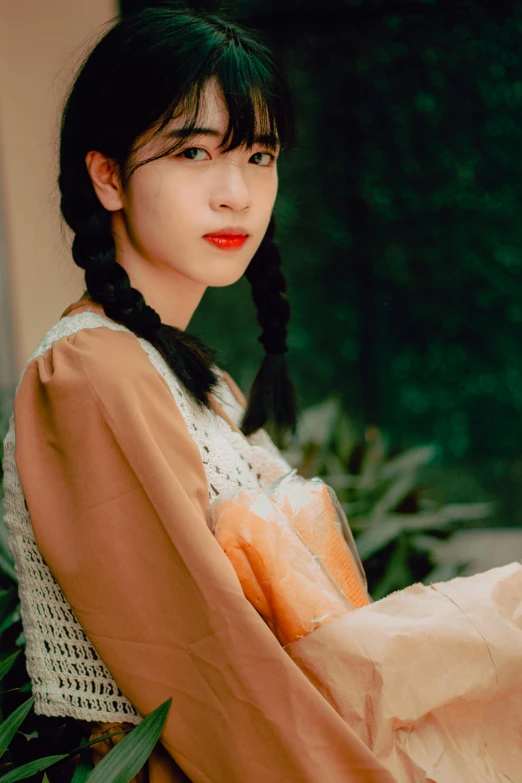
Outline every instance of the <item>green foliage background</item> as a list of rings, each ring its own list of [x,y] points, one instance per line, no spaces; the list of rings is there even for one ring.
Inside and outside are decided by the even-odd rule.
[[[298,137],[295,149],[281,160],[279,196],[276,203],[277,241],[283,256],[293,314],[289,329],[289,361],[303,405],[314,405],[330,394],[337,394],[355,420],[384,427],[394,441],[406,446],[433,440],[441,445],[446,468],[466,472],[477,486],[500,498],[502,525],[521,525],[519,482],[521,471],[522,358],[519,347],[522,321],[521,181],[522,95],[522,2],[407,1],[284,2],[250,1],[191,3],[260,30],[284,60],[296,102]],[[255,313],[245,279],[228,288],[208,290],[189,327],[221,349],[230,372],[247,392],[262,358]],[[143,1],[123,3],[123,11],[143,5]]]

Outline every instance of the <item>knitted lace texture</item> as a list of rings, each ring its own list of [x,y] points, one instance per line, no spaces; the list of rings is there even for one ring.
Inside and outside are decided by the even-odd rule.
[[[91,644],[38,549],[15,461],[15,423],[13,410],[4,442],[4,519],[19,585],[20,611],[26,644],[25,651],[27,670],[31,680],[35,713],[50,716],[66,716],[89,721],[125,721],[137,725],[143,718],[118,687],[107,668]],[[190,435],[198,446],[208,481],[210,502],[220,493],[237,487],[254,488],[275,480],[292,470],[292,466],[284,459],[266,431],[262,429],[246,438],[213,411],[199,409],[188,395],[171,369],[154,346],[125,327],[91,310],[85,310],[75,315],[61,318],[47,333],[29,359],[18,384],[17,391],[29,363],[49,349],[53,342],[83,329],[105,327],[130,333],[137,339],[156,369],[166,381],[186,423]],[[213,392],[230,418],[237,426],[243,411],[218,367],[213,365],[221,380]]]

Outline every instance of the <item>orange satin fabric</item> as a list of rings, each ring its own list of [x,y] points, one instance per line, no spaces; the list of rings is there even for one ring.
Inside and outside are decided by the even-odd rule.
[[[318,783],[394,783],[391,775],[293,662],[244,595],[236,573],[207,525],[209,494],[205,470],[197,447],[165,381],[152,365],[134,335],[101,327],[60,338],[41,356],[30,362],[15,398],[16,460],[38,547],[90,641],[131,703],[144,717],[172,695],[173,701],[161,738],[136,783],[268,783]],[[81,299],[65,311],[66,316],[86,306],[103,313],[101,306]],[[118,738],[93,751],[98,761]],[[115,723],[92,725],[95,737]]]

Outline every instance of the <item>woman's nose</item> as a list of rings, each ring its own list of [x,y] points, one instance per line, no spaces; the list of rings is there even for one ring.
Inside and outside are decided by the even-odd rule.
[[[227,162],[220,168],[219,174],[216,178],[215,186],[212,192],[211,201],[211,205],[213,209],[218,209],[226,207],[239,211],[244,209],[251,205],[251,192],[247,182],[245,173],[242,166],[235,163]]]

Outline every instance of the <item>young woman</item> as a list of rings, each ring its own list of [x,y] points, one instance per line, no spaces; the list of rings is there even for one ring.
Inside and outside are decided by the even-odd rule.
[[[197,783],[340,782],[391,783],[392,777],[289,657],[242,592],[236,573],[207,525],[210,500],[229,488],[262,486],[292,470],[263,427],[270,422],[279,438],[296,426],[296,398],[285,360],[289,308],[279,254],[273,242],[278,157],[292,142],[292,112],[287,86],[272,55],[253,33],[212,15],[151,8],[116,22],[95,47],[80,69],[64,108],[61,132],[59,185],[63,218],[73,231],[72,258],[85,272],[86,293],[66,309],[29,359],[18,386],[4,450],[5,517],[19,580],[27,659],[37,713],[81,719],[93,738],[110,728],[131,727],[171,696],[173,700],[161,739],[138,779],[152,783],[187,780]],[[247,401],[231,377],[215,364],[215,352],[186,329],[207,287],[232,285],[244,274],[250,282],[266,354]],[[97,761],[110,743],[93,750]]]

